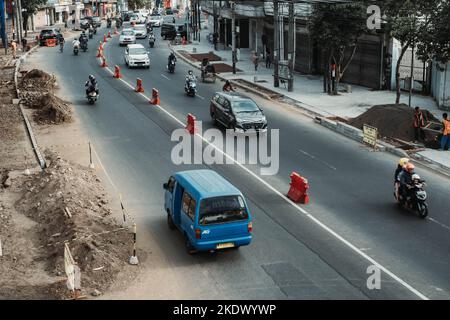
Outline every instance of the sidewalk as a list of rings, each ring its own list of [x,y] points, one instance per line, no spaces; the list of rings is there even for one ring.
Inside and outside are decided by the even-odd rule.
[[[236,74],[229,72],[220,72],[219,77],[239,83],[243,81],[244,87],[258,87],[264,91],[277,93],[283,97],[309,112],[322,117],[337,117],[346,119],[356,117],[365,112],[374,105],[394,103],[396,95],[394,91],[386,91],[374,90],[364,87],[355,85],[351,85],[351,93],[342,92],[337,96],[333,96],[323,93],[323,78],[320,76],[295,74],[293,92],[287,92],[287,84],[282,84],[277,88],[273,87],[273,65],[269,70],[265,65],[265,61],[260,61],[256,72],[251,59],[253,51],[249,49],[241,49],[238,55],[239,60],[236,65],[237,70]],[[224,48],[223,44],[217,44],[219,50],[214,50],[213,44],[207,41],[207,36],[211,31],[207,29],[202,29],[200,42],[196,41],[188,45],[171,46],[173,50],[191,64],[200,68],[200,62],[195,62],[187,58],[185,54],[193,54],[194,49],[196,54],[212,52],[223,60],[219,62],[232,66],[232,53],[230,48]],[[432,164],[440,169],[444,169],[450,173],[450,151],[443,152],[430,149],[423,150],[414,154],[418,159]],[[412,106],[419,106],[423,109],[429,110],[436,118],[441,119],[443,111],[438,109],[437,105],[432,97],[415,94],[412,97]],[[401,103],[408,104],[408,93],[402,92]],[[399,150],[398,155],[405,151]]]

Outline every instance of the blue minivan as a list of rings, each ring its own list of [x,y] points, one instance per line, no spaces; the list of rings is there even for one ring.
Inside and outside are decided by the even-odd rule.
[[[176,173],[169,178],[168,182],[164,183],[165,195],[165,207],[167,214],[167,221],[170,229],[178,228],[185,235],[187,251],[191,253],[198,251],[212,251],[229,248],[236,248],[250,244],[252,237],[252,223],[251,216],[242,193],[224,178],[214,171],[210,170],[190,170]]]

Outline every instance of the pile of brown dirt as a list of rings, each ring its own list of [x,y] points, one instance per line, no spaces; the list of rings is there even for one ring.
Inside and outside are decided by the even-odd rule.
[[[48,91],[56,86],[56,77],[38,69],[32,69],[23,76],[20,86],[23,90],[36,91]]]
[[[72,121],[72,112],[71,108],[68,103],[64,101],[58,97],[50,93],[47,93],[42,95],[35,99],[30,107],[38,109],[34,115],[34,120],[39,123],[49,123],[58,124]]]
[[[350,120],[349,124],[362,130],[364,124],[370,125],[377,128],[380,136],[383,137],[400,139],[406,141],[414,141],[414,135],[413,121],[414,115],[414,109],[404,104],[389,104],[385,105],[376,105],[371,108],[359,116]],[[434,121],[439,122],[428,110],[422,110],[429,121]]]
[[[80,166],[69,163],[60,158],[57,154],[46,151],[46,158],[50,166],[45,170],[28,176],[21,175],[10,178],[10,185],[0,193],[1,202],[0,229],[2,233],[3,251],[0,266],[0,299],[62,299],[70,297],[64,278],[65,274],[64,259],[64,243],[68,242],[73,257],[81,271],[81,282],[82,294],[89,295],[95,290],[103,292],[112,284],[121,270],[127,267],[127,261],[131,254],[133,237],[131,232],[126,228],[122,228],[110,215],[111,211],[108,207],[109,200],[100,180],[92,171]],[[6,222],[15,217],[16,223],[11,225]],[[27,243],[23,238],[29,238]],[[6,190],[10,193],[7,197]]]

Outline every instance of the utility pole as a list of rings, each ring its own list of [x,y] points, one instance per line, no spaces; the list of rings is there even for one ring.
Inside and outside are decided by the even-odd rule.
[[[197,27],[198,33],[198,40],[200,43],[201,39],[201,15],[200,6],[200,2],[201,1],[197,0],[197,9],[198,25],[198,29]]]
[[[235,15],[235,1],[231,2],[232,16],[232,64],[233,74],[236,74],[236,64],[237,60],[236,43],[236,34]]]
[[[412,44],[411,62],[410,79],[409,102],[409,107],[411,107],[412,101],[412,95],[414,83],[414,68],[415,60],[414,62],[415,56],[415,48],[416,44],[415,37]],[[416,15],[414,12],[414,29],[416,26]]]
[[[289,73],[288,88],[288,92],[292,92],[293,91],[294,71],[294,59],[295,55],[294,40],[295,34],[294,11],[294,2],[295,1],[291,0],[289,4],[289,15],[288,46],[288,59]]]
[[[279,11],[278,0],[274,0],[273,18],[274,20],[274,48],[273,52],[274,56],[274,87],[279,87],[279,68],[278,63],[279,59],[278,54],[279,56]]]

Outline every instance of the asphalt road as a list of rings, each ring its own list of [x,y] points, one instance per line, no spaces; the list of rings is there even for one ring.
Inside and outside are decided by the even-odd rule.
[[[72,100],[76,110],[94,145],[103,165],[118,191],[123,194],[124,204],[137,221],[139,245],[151,251],[144,264],[146,274],[128,289],[105,296],[110,298],[263,299],[415,299],[421,298],[450,299],[450,254],[449,180],[419,166],[417,171],[428,183],[430,218],[424,221],[396,207],[392,194],[393,173],[398,158],[387,153],[372,152],[359,144],[319,126],[295,109],[253,97],[264,110],[271,129],[280,129],[280,171],[274,176],[259,176],[260,165],[173,165],[170,155],[175,142],[169,141],[172,130],[182,127],[178,122],[134,92],[121,81],[112,78],[111,74],[100,67],[95,55],[100,33],[89,43],[90,51],[73,57],[68,44],[63,55],[55,48],[42,48],[30,57],[57,75],[65,97]],[[182,235],[167,228],[164,210],[162,185],[174,171],[206,167],[216,170],[244,192],[254,218],[254,240],[250,246],[214,254],[189,255],[184,251]],[[151,69],[126,69],[123,58],[124,47],[119,47],[117,37],[106,44],[106,58],[111,70],[115,64],[121,66],[124,81],[134,86],[137,77],[142,78],[147,97],[151,95],[151,88],[156,86],[161,96],[161,108],[183,122],[189,112],[204,122],[204,129],[212,126],[209,116],[209,100],[215,91],[220,91],[222,84],[199,84],[199,95],[195,98],[187,97],[183,90],[184,76],[190,67],[178,61],[175,75],[165,71],[169,50],[166,41],[159,39],[159,29],[155,27],[156,47],[150,49]],[[289,188],[289,174],[294,170],[309,179],[311,204],[297,206],[290,204],[283,196]],[[89,74],[94,74],[99,81],[101,96],[94,106],[88,105],[84,95],[84,83]],[[368,268],[375,261],[385,268],[381,275],[381,289],[369,290],[366,285]],[[147,46],[147,40],[137,40]]]

